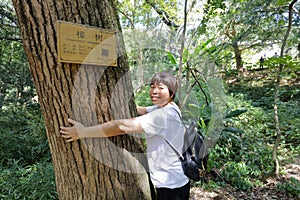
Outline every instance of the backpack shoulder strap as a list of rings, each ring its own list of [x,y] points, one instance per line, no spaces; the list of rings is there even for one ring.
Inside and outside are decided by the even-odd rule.
[[[165,140],[166,142],[176,154],[179,158],[180,160],[184,160],[184,159],[183,155],[179,152],[177,151],[179,150],[175,150],[177,149],[166,139]]]
[[[176,154],[179,158],[180,160],[184,160],[184,158],[182,154],[169,142],[166,138],[164,138],[166,142]],[[171,108],[174,110],[175,110],[179,117],[181,121],[185,128],[186,128],[184,124],[183,123],[181,115],[177,109],[173,107]]]

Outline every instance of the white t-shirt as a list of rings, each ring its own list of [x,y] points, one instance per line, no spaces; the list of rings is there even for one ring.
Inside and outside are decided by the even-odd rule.
[[[180,152],[182,152],[184,137],[184,127],[178,114],[176,110],[180,113],[179,109],[175,103],[171,103],[162,108],[155,106],[147,107],[147,111],[148,113],[144,115],[137,118],[140,124],[144,130],[146,134],[147,150],[147,155],[150,173],[151,180],[155,187],[160,188],[162,187],[167,188],[176,188],[181,187],[188,183],[189,179],[185,176],[181,164],[181,162],[176,154],[172,148],[166,143],[165,138]]]

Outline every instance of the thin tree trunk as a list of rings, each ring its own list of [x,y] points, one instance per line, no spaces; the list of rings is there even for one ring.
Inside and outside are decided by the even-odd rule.
[[[183,55],[185,43],[185,38],[187,22],[187,14],[188,16],[187,9],[187,0],[185,0],[184,9],[184,24],[183,31],[181,37],[181,47],[180,51],[179,66],[178,83],[179,86],[178,91],[178,99],[181,100],[182,96],[182,82],[183,64]],[[182,109],[182,105],[178,105],[180,106],[180,109]]]
[[[272,155],[274,164],[275,164],[275,172],[277,179],[279,176],[280,165],[277,156],[277,151],[278,147],[280,144],[282,133],[280,129],[280,123],[278,113],[278,104],[279,98],[278,96],[280,88],[281,75],[284,67],[283,63],[280,60],[278,73],[277,75],[275,88],[274,101],[274,120],[276,131],[276,140],[273,149]],[[292,17],[293,7],[297,0],[293,0],[289,5],[289,10],[288,27],[282,43],[280,57],[281,58],[283,57],[284,51],[287,41],[292,25]]]
[[[242,56],[241,57],[242,52],[240,48],[237,40],[236,39],[236,31],[235,27],[236,21],[233,17],[225,26],[225,35],[231,40],[232,44],[231,44],[233,48],[235,57],[236,64],[236,68],[238,72],[239,76],[241,75],[243,67]]]
[[[58,62],[57,29],[57,21],[62,20],[97,27],[114,30],[120,33],[121,29],[113,0],[82,0],[78,1],[46,0],[13,0],[21,30],[24,48],[29,61],[31,71],[45,122],[55,174],[58,196],[59,200],[72,199],[150,199],[150,193],[148,177],[144,168],[139,165],[146,163],[143,144],[139,138],[125,135],[120,137],[96,139],[86,139],[71,143],[66,143],[59,134],[59,127],[68,125],[67,118],[72,117],[86,125],[93,125],[113,119],[132,117],[137,113],[132,95],[132,88],[129,75],[126,56],[122,38],[117,36],[118,52],[118,67],[106,67],[65,63]]]
[[[241,54],[241,50],[239,49],[239,45],[237,43],[233,43],[233,47],[234,51],[236,64],[236,68],[239,74],[240,75],[244,75],[240,73],[242,73],[243,65]]]

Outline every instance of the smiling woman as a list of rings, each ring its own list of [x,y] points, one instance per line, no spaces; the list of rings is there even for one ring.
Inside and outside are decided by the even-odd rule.
[[[80,123],[70,119],[69,120],[71,127],[61,127],[61,135],[68,142],[72,142],[81,138],[94,137],[108,137],[133,133],[146,133],[147,153],[148,162],[151,180],[156,189],[157,197],[158,200],[169,199],[188,200],[190,188],[189,180],[184,174],[181,163],[177,155],[166,142],[166,140],[170,142],[172,146],[176,148],[178,152],[182,153],[183,146],[184,128],[180,118],[180,111],[177,105],[173,102],[177,89],[177,82],[174,76],[166,72],[162,72],[154,75],[151,80],[149,93],[154,106],[142,107],[137,106],[139,116],[134,118],[128,119],[114,120],[94,126],[86,127]]]
[[[160,72],[162,73],[158,73],[153,76],[150,83],[151,88],[150,91],[150,97],[151,95],[151,91],[156,87],[154,86],[159,86],[159,89],[164,90],[162,89],[166,89],[169,91],[169,95],[172,99],[173,101],[175,98],[175,96],[178,86],[177,82],[174,76],[166,72]],[[153,103],[155,104],[154,101]]]
[[[154,104],[160,107],[162,107],[167,104],[172,100],[170,96],[170,94],[167,86],[162,83],[156,84],[157,83],[150,85],[150,96],[153,103]]]

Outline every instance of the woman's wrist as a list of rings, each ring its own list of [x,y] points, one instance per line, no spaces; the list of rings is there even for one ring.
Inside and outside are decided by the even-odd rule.
[[[103,131],[101,127],[101,125],[95,125],[97,126],[83,127],[82,128],[79,133],[79,137],[82,138],[94,138],[105,137],[103,133]]]

